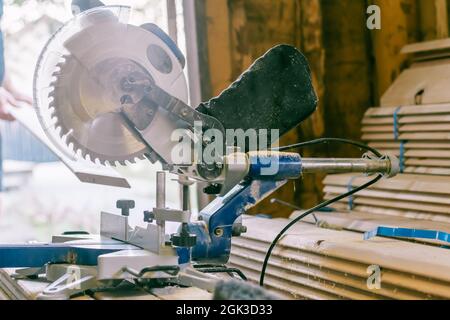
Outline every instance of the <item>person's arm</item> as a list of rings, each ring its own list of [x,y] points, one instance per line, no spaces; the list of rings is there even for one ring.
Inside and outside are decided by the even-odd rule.
[[[0,81],[1,85],[0,90],[0,119],[2,120],[11,121],[15,120],[14,118],[7,110],[9,106],[18,107],[21,103],[32,104],[32,99],[26,95],[20,92],[12,83],[11,79],[5,71],[4,50],[4,44],[3,35],[0,29]],[[0,0],[0,19],[3,13],[3,0]]]
[[[13,83],[7,72],[6,72],[4,77],[4,81],[3,82],[2,87],[10,93],[14,99],[13,102],[16,102],[12,105],[16,106],[20,103],[32,104],[33,102],[32,98],[28,95],[24,93],[17,89],[15,85]]]
[[[30,105],[33,103],[31,97],[19,92],[13,85],[10,79],[6,73],[2,86],[0,88],[0,120],[13,121],[15,120],[13,116],[7,110],[9,106],[18,107],[24,103]]]

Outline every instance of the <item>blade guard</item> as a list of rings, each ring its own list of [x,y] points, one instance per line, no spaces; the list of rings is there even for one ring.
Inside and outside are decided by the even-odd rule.
[[[254,62],[252,66],[234,83],[217,97],[200,105],[197,110],[216,118],[222,123],[225,129],[267,129],[270,135],[270,129],[278,129],[280,137],[309,117],[316,110],[318,99],[312,84],[311,74],[308,62],[304,55],[295,48],[288,45],[280,45],[271,49],[263,56]],[[275,143],[276,136],[268,140]]]

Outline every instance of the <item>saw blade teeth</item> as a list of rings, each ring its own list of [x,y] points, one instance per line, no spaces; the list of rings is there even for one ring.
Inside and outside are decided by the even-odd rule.
[[[82,157],[85,161],[89,162],[93,162],[92,160],[86,152],[82,151]]]
[[[94,155],[91,155],[88,151],[84,150],[84,159],[90,162],[94,163],[98,163],[99,159]]]
[[[76,101],[77,97],[70,96],[74,91],[78,92],[76,88],[81,76],[77,69],[79,63],[74,57],[69,54],[60,57],[51,77],[48,95],[48,104],[47,108],[55,127],[57,134],[62,140],[63,144],[74,152],[76,158],[105,166],[112,166],[127,165],[127,163],[135,163],[136,159],[145,159],[145,147],[137,148],[133,154],[127,154],[128,150],[124,148],[123,155],[112,153],[100,154],[91,149],[85,147],[80,139],[83,133],[82,128],[77,127],[71,117],[76,117],[74,108],[78,105],[73,106],[72,98]],[[81,103],[79,107],[84,107]]]
[[[64,138],[66,142],[66,144],[70,144],[74,146],[72,147],[75,148],[76,142],[72,135],[65,135]]]
[[[60,134],[61,130],[61,127],[56,125],[53,126],[54,130],[54,131],[57,135],[61,137],[61,132]]]
[[[62,56],[58,62],[55,66],[57,68],[62,69],[67,63],[68,59],[67,57],[69,56]]]
[[[66,143],[68,148],[70,148],[68,149],[76,155],[76,153],[74,149],[74,144],[72,143]]]
[[[90,158],[88,158],[89,154],[86,152],[84,148],[82,148],[78,147],[78,150],[81,154],[82,158],[88,161],[90,161]]]
[[[76,145],[74,145],[74,151],[76,155],[76,156],[78,159],[82,159],[82,155],[79,149],[76,148]]]
[[[51,96],[49,94],[49,97],[52,97],[54,96],[54,91],[57,86],[58,82],[57,83],[57,79],[56,77],[52,75],[52,79],[50,81],[49,86],[53,88],[53,91]]]
[[[60,137],[62,139],[64,138],[65,134],[63,130],[58,122],[56,122],[54,128],[56,129],[55,131],[59,138]]]
[[[59,137],[62,139],[66,139],[64,140],[68,141],[69,133],[64,131],[63,127],[59,124],[59,121],[58,124],[57,124],[60,129],[59,132]],[[57,116],[56,118],[58,119]]]

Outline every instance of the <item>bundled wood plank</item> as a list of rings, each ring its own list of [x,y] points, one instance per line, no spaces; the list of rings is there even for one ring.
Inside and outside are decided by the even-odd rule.
[[[445,150],[450,150],[450,142],[444,142],[424,141],[419,142],[408,142],[404,145],[406,150],[415,150],[413,149],[427,150],[431,149],[432,150],[440,149]],[[392,149],[398,151],[401,145],[401,142],[385,141],[375,141],[370,143],[370,145],[375,148],[384,149]]]
[[[269,287],[293,298],[310,299],[415,299],[450,298],[450,256],[448,250],[429,245],[409,242],[393,239],[377,238],[367,241],[362,240],[362,233],[345,230],[340,231],[320,228],[309,223],[298,223],[280,241],[274,251],[267,270],[267,283]],[[251,280],[258,281],[264,256],[271,242],[276,235],[289,221],[288,219],[275,219],[245,218],[244,223],[248,228],[248,232],[241,237],[233,239],[231,265],[242,269]],[[372,265],[379,265],[382,271],[381,288],[377,290],[369,288],[367,284],[368,275],[367,268]]]
[[[337,210],[339,211],[327,212],[328,213],[319,212],[315,213],[315,218],[311,216],[306,217],[303,221],[329,229],[340,230],[348,230],[360,233],[370,232],[381,226],[395,226],[401,228],[417,229],[438,230],[445,232],[450,233],[450,224],[441,222],[412,219],[399,216],[388,216],[381,214],[377,214],[362,212],[355,210],[351,211],[345,210]],[[448,244],[436,239],[408,238],[403,238],[402,240],[429,244],[440,247]],[[290,218],[293,219],[304,212],[297,211],[292,214]],[[317,218],[319,222],[316,221]]]
[[[441,59],[442,49],[448,47],[448,41],[414,45],[404,48],[405,52],[421,54],[412,67],[403,71],[381,99],[381,108],[369,108],[362,121],[362,140],[383,153],[397,155],[401,160],[403,173],[392,179],[383,179],[368,189],[332,205],[334,212],[318,213],[295,226],[280,242],[270,262],[267,275],[272,287],[296,288],[305,294],[296,297],[316,299],[323,295],[327,298],[360,299],[407,299],[450,298],[450,279],[442,277],[449,271],[450,256],[448,249],[442,248],[442,241],[434,239],[386,239],[376,238],[370,241],[362,240],[363,234],[380,226],[389,226],[450,232],[450,96],[445,88],[450,68],[449,60]],[[259,277],[258,268],[272,239],[289,220],[248,220],[249,233],[234,241],[232,264],[246,268],[254,281]],[[352,175],[329,175],[324,181],[325,199],[330,199],[368,182],[372,177],[356,177]],[[378,290],[368,290],[366,283],[368,266],[374,264],[382,267],[382,288]],[[420,89],[416,82],[420,78]]]
[[[390,117],[392,120],[395,113],[401,118],[403,116],[412,116],[435,115],[445,115],[450,114],[450,103],[444,103],[440,104],[414,105],[397,107],[393,107],[371,108],[366,112],[365,117],[363,125],[366,117],[375,118]],[[400,119],[398,123],[402,123]]]
[[[450,104],[436,104],[432,105],[408,106],[396,108],[389,107],[377,108],[372,108],[367,111],[362,122],[362,139],[367,142],[370,146],[378,149],[382,152],[388,154],[393,154],[401,157],[405,168],[404,172],[411,173],[438,175],[450,175]]]
[[[425,174],[431,175],[435,175],[450,176],[450,169],[444,168],[421,167],[419,167],[413,166],[415,167],[408,167],[403,171],[406,173]]]
[[[380,180],[376,185],[371,187],[383,190],[405,191],[421,193],[423,194],[450,195],[450,178],[444,176],[440,177],[416,175],[399,175],[393,178]],[[328,175],[323,181],[325,185],[340,185],[356,187],[369,181],[372,177],[360,176],[356,176],[353,174],[338,174],[336,175]]]
[[[443,214],[447,214],[450,210],[450,206],[430,204],[413,201],[395,199],[395,195],[392,195],[393,198],[383,198],[382,192],[375,192],[363,191],[354,196],[352,201],[356,204],[367,205],[374,205],[372,206],[409,210],[416,210],[420,212],[425,212]],[[346,192],[344,188],[325,188],[326,193],[325,199],[328,200]],[[344,200],[340,200],[341,203],[348,203],[348,200],[342,199]],[[390,197],[392,194],[386,194],[386,197]]]
[[[352,197],[341,201],[331,206],[338,210],[346,210],[350,209],[365,213],[380,214],[425,220],[445,222],[450,223],[450,177],[427,176],[403,174],[390,179],[383,180],[366,190],[362,190]],[[341,175],[328,175],[324,180],[324,185],[325,199],[331,199],[369,181],[372,178],[363,176],[357,176],[350,174],[343,174]]]
[[[375,214],[380,214],[388,216],[402,217],[412,219],[441,222],[450,223],[450,221],[447,216],[440,215],[436,214],[430,214],[430,213],[411,210],[404,210],[373,206],[374,205],[356,205],[352,208],[351,212],[361,212]],[[338,203],[331,207],[337,210],[348,210],[348,204]]]

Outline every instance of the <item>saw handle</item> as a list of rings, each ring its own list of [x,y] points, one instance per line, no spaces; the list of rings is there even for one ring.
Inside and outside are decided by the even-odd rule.
[[[330,174],[343,173],[361,173],[370,175],[378,173],[390,178],[395,176],[400,172],[399,159],[394,156],[386,156],[379,158],[374,158],[364,157],[360,159],[356,158],[302,158],[298,153],[274,152],[249,152],[249,176],[254,179],[259,179],[288,180],[300,178],[305,173],[326,173]]]

